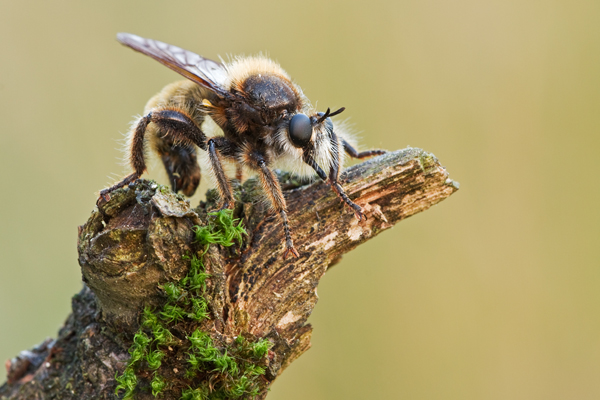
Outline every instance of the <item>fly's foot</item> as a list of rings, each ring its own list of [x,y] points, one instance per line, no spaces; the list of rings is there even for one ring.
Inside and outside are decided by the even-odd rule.
[[[103,203],[105,203],[109,201],[111,197],[110,196],[110,188],[108,188],[100,191],[99,196],[97,200],[96,205],[99,206]]]
[[[97,199],[96,205],[99,206],[103,203],[109,202],[110,198],[110,193],[135,181],[141,176],[136,173],[132,173],[124,178],[123,180],[112,186],[108,188],[104,189],[100,191],[98,201]]]
[[[290,252],[294,258],[298,258],[299,257],[299,253],[297,251],[294,247],[293,244],[291,245],[286,244],[286,249],[283,254],[283,259],[285,260]]]
[[[362,221],[364,219],[366,222],[367,218],[362,211],[362,209],[360,210],[354,210],[354,214],[357,220]]]

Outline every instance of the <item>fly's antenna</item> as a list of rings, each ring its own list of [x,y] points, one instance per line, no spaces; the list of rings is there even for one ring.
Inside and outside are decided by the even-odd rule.
[[[330,108],[328,108],[326,112],[317,120],[317,123],[321,123],[327,119],[329,117],[331,117],[337,115],[341,113],[345,110],[345,107],[341,107],[341,108],[333,112],[330,111]]]

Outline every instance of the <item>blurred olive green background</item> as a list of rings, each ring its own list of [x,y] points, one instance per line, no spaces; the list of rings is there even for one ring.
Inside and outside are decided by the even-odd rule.
[[[9,2],[0,2],[0,175],[0,361],[5,360],[55,334],[70,311],[70,297],[81,288],[76,249],[77,226],[85,222],[94,206],[98,191],[122,177],[120,142],[133,115],[140,113],[149,97],[179,76],[154,61],[116,43],[115,34],[123,30],[174,44],[211,58],[232,54],[266,52],[283,66],[320,108],[345,106],[362,139],[362,148],[422,147],[436,155],[462,189],[437,206],[402,223],[349,254],[325,276],[319,288],[320,300],[310,320],[314,326],[313,348],[292,365],[273,386],[269,399],[600,399],[600,161],[600,1],[507,0],[438,0],[290,2],[197,1]],[[166,183],[162,173],[149,174]]]

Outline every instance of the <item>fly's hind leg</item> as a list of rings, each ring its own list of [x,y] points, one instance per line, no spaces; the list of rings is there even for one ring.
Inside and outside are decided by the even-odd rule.
[[[182,148],[193,149],[194,145],[206,150],[206,137],[190,116],[188,116],[183,110],[173,109],[157,109],[152,111],[147,115],[141,118],[134,129],[130,144],[130,163],[134,172],[126,177],[120,182],[100,192],[100,198],[106,201],[110,198],[109,193],[138,179],[146,170],[144,146],[144,138],[149,124],[154,123],[161,132],[165,132],[164,139],[168,142],[172,143]],[[198,169],[197,182],[194,182],[195,178],[187,178],[189,181],[186,186],[186,191],[193,194],[199,182],[200,178]],[[190,160],[195,157],[195,151],[192,155],[184,150],[183,156],[188,162],[188,170]],[[181,152],[178,154],[171,151],[168,155],[174,160],[169,160],[170,163],[175,160],[174,155],[181,156]],[[170,176],[175,170],[170,171],[166,162],[165,165]]]
[[[130,151],[129,160],[134,172],[126,177],[121,181],[110,187],[100,191],[100,196],[97,202],[98,206],[102,200],[107,201],[110,199],[110,193],[119,188],[123,187],[136,180],[145,172],[146,166],[144,156],[144,136],[147,127],[151,121],[151,114],[141,118],[134,129],[130,144]]]

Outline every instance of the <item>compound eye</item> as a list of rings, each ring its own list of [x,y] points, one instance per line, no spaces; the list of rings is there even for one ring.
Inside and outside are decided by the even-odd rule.
[[[300,113],[293,116],[290,122],[289,127],[289,136],[294,146],[300,148],[306,146],[309,142],[312,136],[312,126],[310,118],[304,114]]]

